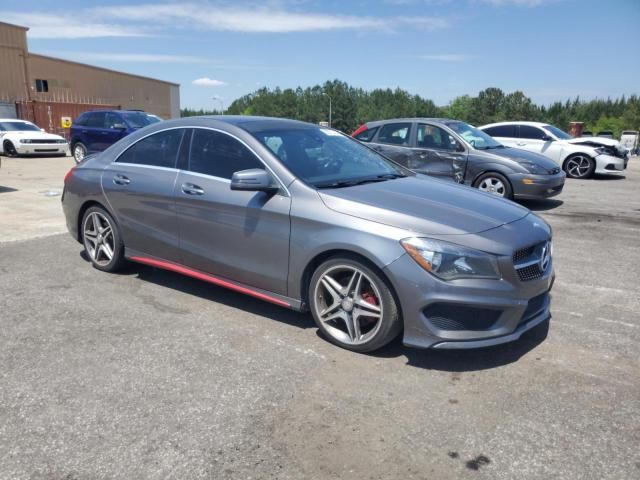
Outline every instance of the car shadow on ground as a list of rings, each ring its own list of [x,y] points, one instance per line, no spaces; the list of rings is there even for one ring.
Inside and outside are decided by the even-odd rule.
[[[604,175],[596,174],[590,179],[593,180],[601,181],[606,180],[612,181],[619,180],[623,180],[627,178],[624,174]]]
[[[17,189],[9,187],[1,186],[0,187],[0,194],[3,193],[7,193],[19,191]]]
[[[528,200],[520,202],[522,205],[530,210],[535,211],[546,211],[554,209],[564,204],[563,200],[553,199],[547,199],[545,200]]]
[[[400,338],[372,355],[382,358],[389,358],[403,356],[407,357],[407,365],[424,369],[448,372],[467,372],[491,369],[504,366],[517,361],[526,354],[532,351],[546,339],[549,329],[549,322],[547,321],[525,333],[517,341],[492,347],[466,350],[437,350],[433,349],[425,350],[410,348],[403,345]]]

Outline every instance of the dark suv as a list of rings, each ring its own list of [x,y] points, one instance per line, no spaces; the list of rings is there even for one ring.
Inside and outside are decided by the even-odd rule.
[[[555,196],[563,190],[565,174],[556,163],[539,154],[504,146],[485,133],[461,121],[446,119],[409,118],[370,122],[361,126],[351,135],[375,150],[416,172],[471,186],[483,191],[508,199],[541,199]]]
[[[73,123],[70,132],[71,136],[70,149],[76,162],[80,162],[86,154],[102,151],[116,142],[134,131],[161,120],[143,111],[131,110],[103,110],[101,111],[90,111],[82,113]]]

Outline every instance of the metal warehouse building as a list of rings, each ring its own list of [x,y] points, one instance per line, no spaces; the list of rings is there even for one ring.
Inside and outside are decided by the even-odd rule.
[[[116,109],[141,109],[166,119],[180,117],[179,85],[164,81],[31,53],[28,52],[27,35],[28,28],[0,22],[0,118],[15,117],[31,120],[51,133],[64,133],[63,117],[75,118],[84,111],[101,108]]]

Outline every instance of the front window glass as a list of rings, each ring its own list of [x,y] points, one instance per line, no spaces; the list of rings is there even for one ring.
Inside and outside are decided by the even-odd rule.
[[[0,122],[0,131],[40,131],[40,128],[33,124],[25,122]]]
[[[560,129],[554,126],[550,125],[545,125],[543,128],[559,139],[561,140],[565,140],[572,139],[573,137],[567,133]]]
[[[252,132],[255,137],[275,154],[292,173],[308,184],[318,188],[329,188],[345,186],[372,181],[381,181],[411,174],[411,173],[349,137],[330,129],[318,128],[268,130]]]
[[[144,112],[120,112],[120,114],[132,128],[142,128],[155,122],[149,118],[149,115]]]
[[[464,139],[464,141],[474,148],[480,150],[503,148],[503,145],[484,132],[463,122],[457,121],[445,123],[446,125]]]

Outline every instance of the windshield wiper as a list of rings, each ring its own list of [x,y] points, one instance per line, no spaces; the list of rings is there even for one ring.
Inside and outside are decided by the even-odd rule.
[[[369,177],[360,179],[344,181],[338,181],[322,183],[314,185],[319,189],[332,188],[340,188],[354,186],[369,183],[382,182],[388,180],[406,177],[401,174],[383,174],[373,177]]]

